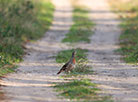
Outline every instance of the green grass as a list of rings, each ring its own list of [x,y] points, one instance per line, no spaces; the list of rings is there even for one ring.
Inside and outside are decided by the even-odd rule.
[[[138,8],[137,4],[138,6],[138,1],[136,0],[128,1],[124,2],[121,0],[113,1],[115,0],[110,0],[111,5],[113,10],[119,13],[120,19],[122,20],[121,25],[122,31],[123,31],[120,37],[120,41],[121,49],[117,50],[124,56],[124,60],[129,63],[138,63]]]
[[[58,90],[57,91],[61,92],[61,95],[65,97],[66,98],[73,100],[73,99],[77,99],[78,100],[73,102],[80,102],[78,101],[83,102],[114,102],[108,99],[110,98],[108,97],[109,98],[105,97],[100,97],[97,95],[97,91],[101,91],[97,88],[96,89],[96,84],[92,83],[90,79],[83,79],[77,80],[79,79],[76,79],[72,80],[70,82],[64,83],[60,83],[54,87]]]
[[[93,96],[94,94],[94,96],[96,95],[95,91],[99,90],[94,86],[97,86],[89,81],[91,80],[85,79],[81,80],[73,80],[70,82],[66,83],[62,83],[54,87],[58,88],[58,92],[59,91],[63,92],[60,94],[64,96],[67,98],[72,99],[89,98]]]
[[[24,44],[30,41],[38,39],[43,36],[48,29],[52,21],[54,7],[50,1],[48,0],[36,1],[38,0],[0,0],[0,29],[1,27],[0,32],[0,76],[1,76],[9,72],[13,72],[15,67],[14,64],[19,62],[22,61],[22,57],[24,54]]]
[[[59,52],[56,57],[56,62],[59,63],[64,63],[68,61],[71,57],[72,56],[72,52],[75,50],[76,52],[76,61],[78,61],[80,59],[86,59],[87,55],[86,53],[89,51],[85,49],[76,48],[78,49],[65,50]]]
[[[89,37],[92,35],[92,29],[93,25],[94,25],[90,19],[89,20],[88,13],[89,11],[85,9],[82,8],[84,7],[77,7],[75,6],[73,13],[73,21],[74,23],[71,28],[69,32],[69,33],[66,34],[66,37],[61,41],[65,42],[69,42],[73,43],[78,42],[85,42],[89,43],[90,41]]]

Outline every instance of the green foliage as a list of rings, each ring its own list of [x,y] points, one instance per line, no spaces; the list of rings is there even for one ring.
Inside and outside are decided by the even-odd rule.
[[[77,80],[79,79],[76,79],[72,80],[70,82],[64,83],[60,83],[57,85],[53,87],[57,88],[57,91],[60,91],[62,96],[63,96],[72,100],[75,99],[76,99],[78,100],[73,102],[112,102],[114,101],[110,100],[110,97],[100,97],[97,95],[97,91],[101,91],[97,88],[96,89],[96,84],[92,83],[91,80],[87,79],[83,79]]]
[[[32,0],[0,0],[0,73],[4,74],[8,68],[14,67],[13,64],[21,61],[23,56],[24,52],[23,48],[25,43],[31,40],[35,40],[41,37],[49,27],[51,23],[52,19],[52,16],[54,9],[53,5],[49,2],[49,0],[42,1]],[[9,67],[5,67],[6,66],[7,66]]]
[[[87,57],[86,53],[89,51],[85,49],[76,48],[78,49],[65,50],[59,52],[56,57],[56,62],[60,63],[64,63],[68,61],[71,57],[72,56],[72,52],[75,50],[76,52],[76,61],[77,61],[82,58],[83,59],[87,60],[86,59],[86,55]]]
[[[95,91],[99,90],[96,88],[95,89],[95,84],[91,83],[90,80],[86,79],[82,79],[84,80],[73,80],[67,83],[63,83],[55,86],[57,89],[58,87],[58,91],[62,91],[61,95],[66,96],[64,97],[72,99],[89,98],[93,96],[91,95],[96,95]]]
[[[88,66],[88,61],[85,59],[82,59],[78,60],[76,65],[74,69],[75,70],[72,70],[70,74],[71,76],[74,75],[82,75],[89,74],[93,74],[93,70],[92,70],[91,66]]]
[[[113,7],[113,10],[118,12],[120,17],[122,21],[121,26],[123,30],[121,35],[120,37],[120,41],[121,49],[117,50],[123,55],[124,55],[124,60],[129,63],[138,63],[138,8],[137,4],[138,6],[138,2],[137,0],[122,2],[124,1],[120,0],[115,1],[111,0],[111,3]]]
[[[89,36],[90,37],[92,33],[92,30],[91,30],[93,26],[93,24],[91,20],[89,19],[88,14],[88,10],[82,9],[81,7],[77,7],[75,6],[73,13],[73,19],[74,23],[71,28],[69,32],[69,33],[66,34],[66,38],[63,39],[63,42],[69,42],[73,43],[76,42],[80,42],[84,41],[82,42],[88,42],[86,43],[90,42]]]

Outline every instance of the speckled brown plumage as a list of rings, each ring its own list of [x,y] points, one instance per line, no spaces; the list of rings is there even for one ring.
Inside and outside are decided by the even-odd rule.
[[[72,54],[72,56],[68,62],[64,65],[63,66],[57,74],[59,74],[64,71],[67,72],[71,71],[74,67],[76,62],[75,57],[76,52],[74,51]]]

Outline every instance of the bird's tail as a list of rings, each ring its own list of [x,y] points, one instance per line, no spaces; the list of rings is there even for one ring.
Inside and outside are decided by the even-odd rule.
[[[56,74],[60,74],[63,70],[61,70]]]

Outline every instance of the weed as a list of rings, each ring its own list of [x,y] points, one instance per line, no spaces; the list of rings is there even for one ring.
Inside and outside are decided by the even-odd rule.
[[[78,61],[75,68],[72,72],[73,73],[78,72],[76,73],[82,74],[80,73],[85,74],[89,74],[93,72],[91,69],[93,69],[89,66],[88,65],[88,61],[84,59],[82,59],[78,60]]]

